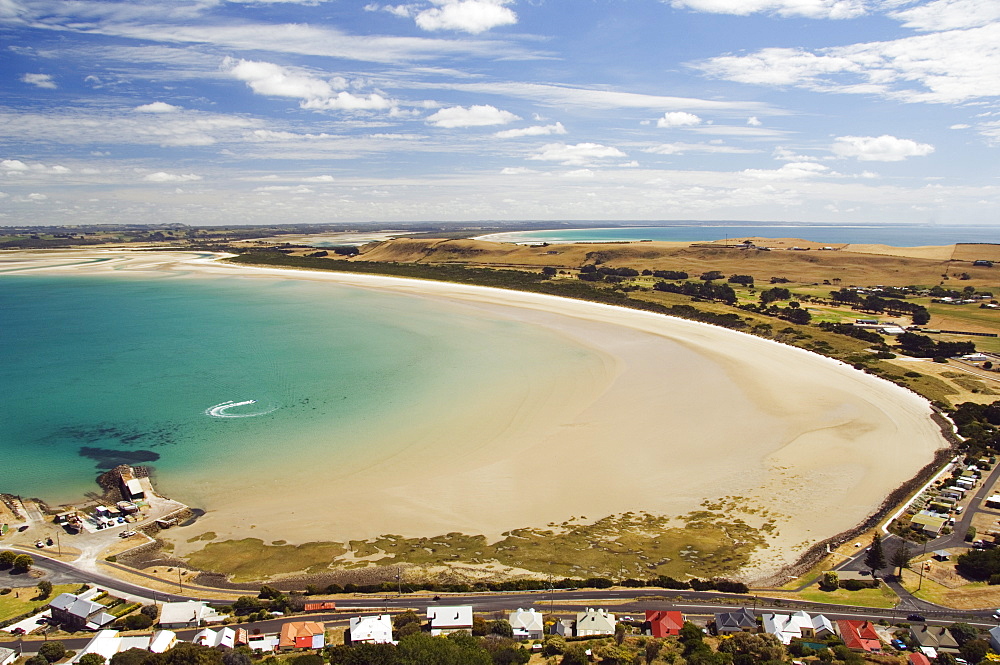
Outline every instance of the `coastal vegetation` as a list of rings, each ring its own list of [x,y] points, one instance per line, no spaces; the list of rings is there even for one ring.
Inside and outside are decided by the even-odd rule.
[[[724,577],[743,567],[758,548],[766,547],[766,537],[775,530],[773,520],[734,498],[678,518],[637,513],[609,516],[591,523],[576,519],[542,529],[523,528],[506,532],[501,539],[491,543],[486,537],[455,532],[432,537],[410,538],[388,534],[373,539],[346,543],[309,543],[302,545],[268,545],[258,539],[229,540],[209,543],[188,557],[190,564],[203,570],[226,574],[234,582],[254,581],[301,571],[311,574],[373,566],[382,567],[404,565],[426,568],[459,563],[498,573],[509,567],[558,577],[627,579]]]

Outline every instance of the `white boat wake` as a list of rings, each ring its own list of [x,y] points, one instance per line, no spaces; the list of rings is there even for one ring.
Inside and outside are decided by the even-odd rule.
[[[211,407],[204,412],[207,415],[219,418],[243,418],[263,415],[272,411],[277,407],[262,411],[250,413],[228,413],[229,410],[249,405],[256,404],[257,400],[252,399],[238,402],[230,401],[221,403]]]

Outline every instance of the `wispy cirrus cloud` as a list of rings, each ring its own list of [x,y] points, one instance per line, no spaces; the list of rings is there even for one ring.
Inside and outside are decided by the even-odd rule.
[[[202,180],[202,176],[194,174],[184,174],[170,173],[161,171],[148,174],[143,177],[143,181],[157,183],[167,183],[190,182]]]
[[[673,7],[692,10],[692,11],[745,16],[758,13],[772,14],[784,17],[803,17],[819,19],[848,19],[858,17],[868,13],[865,0],[665,0]]]
[[[595,143],[581,143],[573,145],[562,143],[552,143],[544,146],[536,153],[527,158],[531,160],[559,162],[564,165],[577,166],[589,165],[601,160],[627,156],[624,152],[616,148]]]

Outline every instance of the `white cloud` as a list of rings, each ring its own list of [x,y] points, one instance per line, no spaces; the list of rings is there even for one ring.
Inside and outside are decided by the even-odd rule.
[[[531,169],[524,167],[506,167],[501,170],[501,175],[517,175],[530,174],[537,173],[537,170]]]
[[[597,160],[615,157],[626,157],[625,153],[616,148],[594,143],[581,143],[573,145],[569,145],[562,143],[554,143],[543,146],[539,152],[527,159],[543,161],[557,161],[565,165],[587,165]]]
[[[0,168],[9,175],[17,175],[27,173],[55,174],[59,175],[71,173],[71,169],[61,165],[48,165],[41,163],[34,163],[28,164],[20,160],[14,159],[5,159],[0,164]]]
[[[840,157],[855,157],[861,161],[900,161],[913,156],[925,156],[934,152],[934,147],[928,144],[924,144],[908,139],[902,139],[888,135],[883,135],[878,137],[867,137],[849,136],[837,137],[832,147],[833,152]]]
[[[788,17],[798,16],[812,18],[841,19],[855,18],[867,13],[865,2],[861,0],[669,0],[672,7],[710,13],[732,14],[744,16],[756,13],[765,13]]]
[[[763,124],[756,116],[752,116],[747,119],[747,125],[751,127],[758,127]]]
[[[708,153],[735,154],[745,154],[754,153],[759,151],[714,143],[695,143],[674,142],[659,145],[644,149],[643,152],[654,154],[671,155],[677,155],[691,152]]]
[[[507,124],[521,118],[514,114],[489,105],[477,105],[466,108],[458,106],[442,109],[428,117],[427,122],[437,127],[448,128],[499,125]]]
[[[163,102],[155,102],[138,106],[133,109],[134,111],[144,113],[170,113],[183,110],[182,107],[176,106]]]
[[[962,123],[958,124],[950,125],[949,129],[955,130],[959,130],[966,129],[970,128],[970,125]]]
[[[559,122],[552,125],[534,126],[525,128],[505,130],[495,133],[494,136],[498,138],[516,138],[530,136],[550,135],[554,134],[561,135],[567,134],[565,127]]]
[[[904,27],[922,31],[938,31],[979,27],[1000,20],[1000,4],[995,0],[935,0],[922,5],[889,13],[892,17],[903,22]]]
[[[22,82],[33,85],[40,88],[49,89],[56,89],[57,87],[56,83],[52,80],[52,76],[47,74],[40,74],[26,73],[21,78]]]
[[[782,165],[779,169],[770,170],[754,169],[746,169],[740,173],[757,179],[776,180],[796,180],[808,178],[820,175],[831,175],[826,172],[830,169],[823,165],[812,162],[793,162]]]
[[[254,192],[262,193],[283,192],[287,192],[295,194],[301,194],[312,193],[315,191],[310,188],[303,185],[290,186],[280,185],[275,185],[273,186],[265,186],[254,188]]]
[[[505,6],[511,0],[431,0],[438,6],[417,12],[415,16],[415,22],[421,28],[428,31],[445,30],[455,30],[478,34],[496,27],[515,24],[518,20],[515,12]]]
[[[662,117],[657,120],[657,128],[666,128],[692,126],[700,124],[702,121],[699,116],[687,112],[679,111],[668,112]]]
[[[486,83],[424,83],[412,87],[429,87],[492,95],[501,95],[530,100],[538,104],[559,108],[569,106],[600,110],[639,109],[692,111],[696,110],[720,112],[775,114],[781,112],[761,102],[725,101],[643,94],[596,88],[588,88],[549,84],[510,82],[490,82]]]
[[[334,182],[335,180],[333,176],[329,175],[320,175],[316,176],[304,178],[304,182]]]
[[[327,81],[306,73],[301,72],[269,62],[242,60],[226,58],[222,66],[224,71],[236,79],[244,81],[255,93],[266,96],[299,98],[301,108],[321,110],[342,110],[351,111],[389,109],[395,105],[391,101],[378,94],[361,96],[345,91],[336,92],[333,86],[346,87],[347,83],[344,79],[336,78]]]
[[[569,171],[561,175],[564,177],[577,178],[594,178],[596,174],[590,169],[576,169],[578,170]]]
[[[179,182],[200,181],[202,177],[195,174],[175,174],[162,171],[148,174],[142,179],[148,182],[163,183]]]
[[[809,51],[796,48],[769,48],[744,56],[721,56],[693,65],[709,75],[743,83],[778,86],[797,86],[815,90],[859,94],[875,94],[910,102],[955,103],[977,98],[1000,96],[1000,21],[982,27],[925,34],[891,41],[864,43]]]
[[[29,193],[26,198],[30,201],[43,201],[49,198],[47,195],[40,193]]]

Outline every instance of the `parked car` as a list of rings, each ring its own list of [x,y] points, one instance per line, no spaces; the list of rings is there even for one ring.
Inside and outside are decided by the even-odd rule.
[[[896,638],[891,640],[891,644],[895,649],[903,651],[907,649],[907,645],[900,639]]]
[[[907,621],[918,622],[925,622],[926,618],[919,614],[911,614],[907,616]]]

